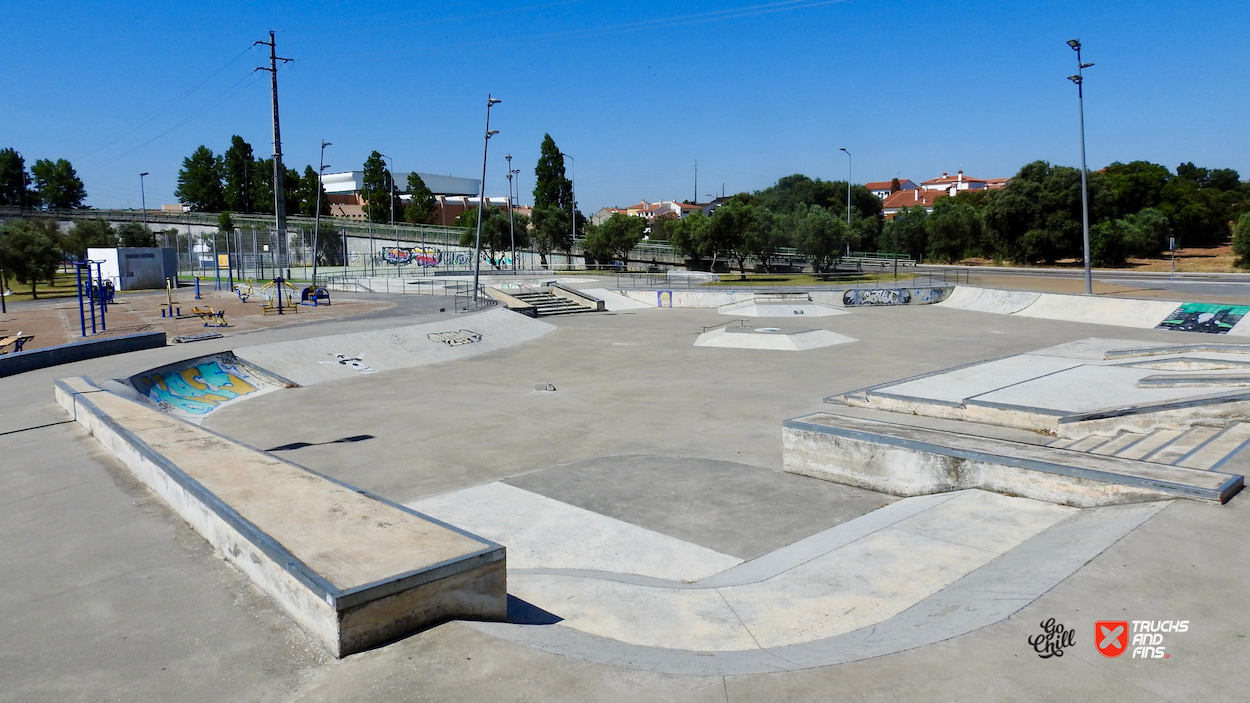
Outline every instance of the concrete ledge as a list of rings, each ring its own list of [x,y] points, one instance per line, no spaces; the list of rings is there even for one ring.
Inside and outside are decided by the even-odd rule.
[[[976,488],[1081,507],[1089,507],[1181,497],[1224,503],[1240,490],[1244,481],[1242,476],[1130,460],[858,418],[819,413],[786,421],[783,425],[783,462],[785,471],[905,496],[922,495],[969,488]]]
[[[94,358],[166,346],[166,332],[150,332],[97,339],[9,354],[0,356],[0,378],[32,370]]]
[[[140,404],[99,389],[84,378],[68,378],[55,382],[56,401],[220,552],[337,657],[358,652],[449,619],[501,620],[506,617],[505,550],[499,545]]]

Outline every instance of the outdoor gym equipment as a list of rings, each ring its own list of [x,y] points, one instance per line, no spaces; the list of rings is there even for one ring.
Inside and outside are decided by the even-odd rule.
[[[192,312],[199,317],[204,323],[203,327],[227,327],[228,324],[225,318],[225,311],[214,311],[211,306],[206,309],[195,307],[192,308]]]

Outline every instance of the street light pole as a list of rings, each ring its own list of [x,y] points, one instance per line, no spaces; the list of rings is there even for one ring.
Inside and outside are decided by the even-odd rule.
[[[1068,78],[1078,86],[1078,97],[1080,128],[1081,158],[1082,219],[1083,223],[1084,267],[1086,295],[1092,294],[1092,278],[1088,206],[1088,193],[1086,155],[1083,108],[1083,70],[1094,65],[1093,63],[1081,63],[1081,44],[1079,39],[1073,39],[1066,43],[1077,53],[1078,67],[1078,73]]]
[[[147,172],[143,172],[139,174],[141,182],[141,205],[143,212],[143,220],[145,228],[148,229],[144,181],[144,177],[150,174]]]
[[[393,176],[393,158],[380,153],[381,158],[389,160],[388,179],[389,190],[388,191],[388,197],[390,201],[390,224],[392,228],[392,233],[395,239],[395,248],[399,249],[399,243],[397,231],[394,226],[394,208],[395,192]]]
[[[332,144],[323,139],[321,143],[317,188],[313,246],[313,270],[312,283],[315,288],[316,282],[319,251],[319,230],[320,208],[320,195],[323,188],[322,180],[324,176],[324,171],[327,167],[324,161],[324,149]]]
[[[480,258],[483,214],[486,200],[485,191],[485,184],[489,139],[499,132],[490,130],[490,111],[492,106],[503,101],[493,98],[488,92],[488,101],[486,109],[486,126],[484,138],[483,164],[478,213],[474,261],[473,302],[476,308],[479,298]]]
[[[508,171],[507,175],[508,181],[508,207],[511,247],[512,268],[515,274],[517,268],[516,261],[515,233],[513,212],[512,193],[512,184],[514,175],[511,166],[512,157],[509,152],[505,157],[508,164]]]
[[[572,198],[571,209],[572,231],[571,231],[573,242],[576,240],[576,208],[575,185],[575,160],[572,156],[562,152],[561,156],[569,159],[573,162],[572,167],[573,177],[570,181],[571,191],[571,200]]]

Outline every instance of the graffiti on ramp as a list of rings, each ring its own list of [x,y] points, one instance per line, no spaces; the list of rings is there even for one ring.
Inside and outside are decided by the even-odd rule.
[[[1196,303],[1185,303],[1180,306],[1155,328],[1159,329],[1216,334],[1224,334],[1234,327],[1250,310],[1250,306]]]
[[[234,354],[226,352],[179,363],[147,372],[130,378],[131,385],[162,410],[197,422],[209,413],[231,402],[256,396],[286,386],[262,376],[242,363]]]

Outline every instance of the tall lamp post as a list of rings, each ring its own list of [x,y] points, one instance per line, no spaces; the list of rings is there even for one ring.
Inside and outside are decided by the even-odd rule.
[[[141,182],[141,205],[143,212],[143,220],[145,228],[148,228],[147,217],[145,193],[144,177],[150,174],[147,172],[143,172],[139,174]]]
[[[492,106],[503,101],[494,98],[488,93],[488,101],[486,109],[486,126],[484,138],[484,146],[482,176],[480,188],[480,192],[476,235],[474,264],[473,297],[474,305],[477,306],[479,295],[480,259],[483,213],[486,201],[485,190],[485,182],[487,166],[487,158],[489,139],[499,131],[490,129],[490,111]]]
[[[314,287],[316,286],[319,250],[320,195],[323,188],[322,180],[324,176],[324,172],[327,166],[324,162],[324,149],[332,144],[323,139],[321,142],[317,188],[312,258],[313,258],[313,278],[312,283]]]
[[[851,222],[851,189],[852,167],[853,162],[851,153],[845,148],[840,148],[848,157],[847,201],[847,215],[848,235]],[[850,253],[849,240],[847,246],[848,257]]]
[[[561,156],[569,159],[573,162],[572,167],[573,177],[570,181],[571,189],[571,212],[572,228],[571,233],[574,243],[576,239],[576,208],[575,185],[575,160],[572,156],[562,152]]]
[[[514,174],[511,165],[512,157],[509,152],[505,157],[508,164],[507,179],[508,177],[508,207],[511,247],[512,267],[515,274],[517,269],[516,262],[515,232],[514,225],[512,193],[513,193],[512,186]]]
[[[1080,128],[1081,160],[1082,215],[1083,223],[1084,265],[1086,295],[1092,294],[1092,276],[1089,227],[1087,174],[1083,108],[1083,70],[1095,65],[1092,63],[1081,63],[1081,43],[1079,39],[1073,39],[1066,43],[1077,53],[1078,74],[1067,77],[1078,86],[1078,97]]]
[[[390,201],[390,223],[395,241],[396,250],[399,248],[399,243],[397,231],[394,226],[394,210],[395,192],[393,176],[393,158],[380,153],[381,158],[389,161],[389,167],[387,172],[389,189],[388,192],[388,197]]]

